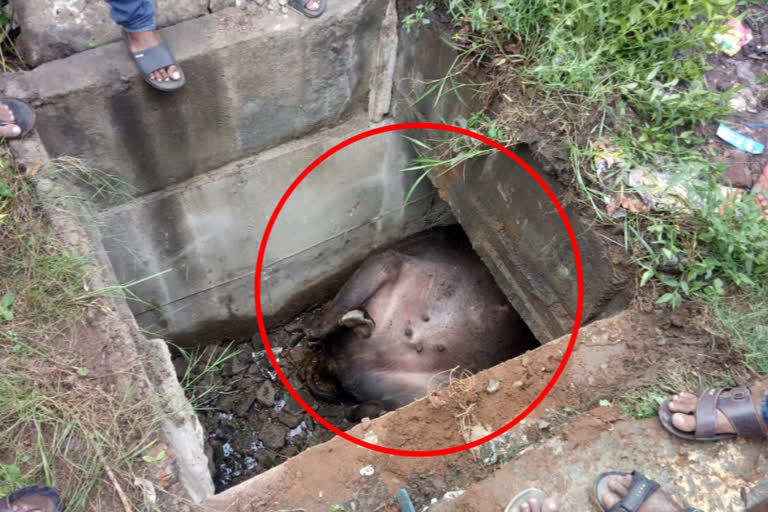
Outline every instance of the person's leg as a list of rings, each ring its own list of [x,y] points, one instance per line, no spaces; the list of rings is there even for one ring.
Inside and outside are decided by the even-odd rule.
[[[130,49],[132,53],[140,52],[156,46],[162,42],[160,35],[155,29],[154,5],[151,0],[106,0],[111,7],[111,13],[113,21],[124,29],[128,36]],[[160,69],[150,74],[150,79],[165,82],[173,80],[179,80],[181,76],[178,66],[172,65],[166,68]]]

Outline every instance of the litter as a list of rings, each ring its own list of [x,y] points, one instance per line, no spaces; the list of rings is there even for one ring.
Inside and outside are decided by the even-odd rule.
[[[733,146],[741,150],[754,154],[762,154],[764,150],[764,146],[763,144],[740,133],[720,123],[717,130],[716,135]]]
[[[601,177],[602,174],[609,169],[616,166],[622,161],[623,157],[622,152],[613,145],[611,141],[607,139],[598,139],[593,143],[593,147],[598,151],[594,158],[595,166],[598,177]]]
[[[715,46],[720,48],[726,54],[730,56],[734,56],[740,51],[742,47],[749,43],[753,39],[752,32],[745,24],[734,20],[729,20],[724,24],[730,28],[725,33],[716,34],[713,38]]]
[[[396,499],[400,507],[401,512],[415,512],[415,509],[406,489],[402,487],[396,494]]]

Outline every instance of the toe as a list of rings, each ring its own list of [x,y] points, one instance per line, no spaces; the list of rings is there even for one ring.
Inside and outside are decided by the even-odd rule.
[[[611,492],[607,492],[601,499],[603,505],[606,509],[610,509],[617,503],[622,499],[619,496]]]
[[[531,512],[541,512],[541,508],[539,503],[537,499],[533,498],[528,500]]]
[[[557,506],[556,502],[552,499],[551,498],[547,498],[543,503],[542,510],[542,512],[558,512]]]
[[[691,432],[695,431],[696,425],[695,417],[689,414],[675,413],[672,417],[671,421],[673,426],[678,429],[685,432]]]
[[[511,509],[511,512],[521,512],[519,506],[516,506]]]
[[[531,509],[529,504],[527,503],[523,503],[521,506],[521,512],[531,512]]]
[[[167,70],[168,73],[171,79],[175,81],[180,80],[181,76],[180,68],[176,65],[171,65]]]
[[[689,414],[695,411],[698,399],[698,396],[685,392],[674,396],[669,405],[671,411]]]
[[[631,476],[626,475],[613,478],[608,481],[608,487],[616,494],[620,496],[626,496],[628,493],[629,486],[631,486]]]
[[[157,71],[159,78],[159,80],[165,82],[169,80],[170,79],[168,74],[166,70],[165,69],[161,69]]]
[[[19,126],[11,124],[12,125],[8,125],[0,126],[0,137],[9,137],[11,138],[19,136],[21,134],[21,130]]]

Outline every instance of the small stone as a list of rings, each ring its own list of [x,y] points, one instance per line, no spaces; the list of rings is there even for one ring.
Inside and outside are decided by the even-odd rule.
[[[540,430],[548,430],[551,425],[550,423],[545,420],[541,420],[538,422],[538,426]]]
[[[496,379],[491,378],[488,382],[486,388],[486,392],[490,394],[496,393],[500,388],[501,384],[497,379]]]
[[[282,410],[278,413],[278,420],[284,425],[292,429],[296,427],[301,423],[302,419],[300,416],[294,415],[286,411]]]
[[[519,388],[523,386],[523,382],[519,380],[513,383],[513,387]]]
[[[608,367],[607,363],[602,363],[600,366],[600,367],[602,370],[606,370]]]
[[[288,5],[287,4],[287,0],[278,0],[279,5],[284,6]]]
[[[285,426],[274,423],[267,423],[261,430],[258,435],[259,439],[263,442],[266,447],[275,450],[282,448],[285,444],[285,436],[287,432],[287,428]]]
[[[736,152],[727,159],[731,166],[722,174],[722,180],[724,184],[736,187],[747,189],[752,186],[752,177],[747,166],[747,162],[746,153],[740,152]]]
[[[675,327],[679,328],[683,328],[685,326],[685,322],[683,318],[679,315],[677,314],[673,314],[670,319],[671,324]]]
[[[372,422],[370,418],[366,417],[363,417],[361,421],[362,428],[367,431],[371,426]]]
[[[218,410],[227,412],[232,411],[238,398],[237,393],[230,393],[228,394],[220,394],[216,402],[216,409]]]
[[[256,400],[262,405],[266,407],[270,407],[274,406],[275,402],[275,390],[273,385],[270,380],[266,380],[259,388],[256,396]]]
[[[667,338],[663,337],[662,337],[658,339],[656,343],[657,346],[664,346],[668,344],[668,342]]]

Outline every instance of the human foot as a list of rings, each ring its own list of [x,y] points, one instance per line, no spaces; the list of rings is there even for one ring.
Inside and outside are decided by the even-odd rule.
[[[163,41],[159,33],[154,29],[149,31],[133,32],[126,32],[128,38],[130,51],[135,54],[149,49],[162,43]],[[182,75],[180,69],[177,65],[173,64],[169,66],[155,70],[149,74],[149,78],[155,81],[162,82],[177,81],[181,79]]]
[[[697,424],[697,409],[699,405],[699,396],[685,392],[672,396],[666,406],[672,413],[671,418],[672,426],[682,432],[691,433],[697,432],[698,425],[700,436],[708,436],[721,434],[740,435],[744,437],[757,437],[768,434],[768,429],[760,414],[760,403],[766,394],[759,392],[747,396],[746,388],[735,388],[729,391],[723,391],[719,400],[727,400],[729,404],[739,403],[739,405],[722,405],[726,402],[719,402],[715,404],[714,419],[714,427],[711,423],[711,417],[701,420],[703,411],[699,411],[699,420],[707,423],[702,432],[702,426]],[[718,390],[709,390],[710,401],[718,399],[712,394]]]
[[[513,507],[509,512],[559,512],[556,503],[550,498],[548,498],[541,503],[537,499],[533,498],[522,504],[518,508],[518,506]]]
[[[11,138],[15,138],[21,135],[22,130],[15,122],[15,117],[13,111],[6,105],[0,102],[0,122],[8,124],[0,125],[0,137]]]
[[[319,17],[325,10],[326,4],[325,0],[288,0],[288,6],[289,6],[308,17],[313,18]]]
[[[511,500],[505,509],[505,512],[558,512],[557,506],[554,500],[550,498],[541,490],[531,488],[520,493]]]
[[[624,475],[606,476],[607,489],[596,497],[605,510],[609,510],[624,499],[629,495],[632,487],[633,477],[629,474]],[[684,510],[678,505],[662,489],[658,488],[647,497],[637,509],[630,509],[639,512],[681,512]]]

